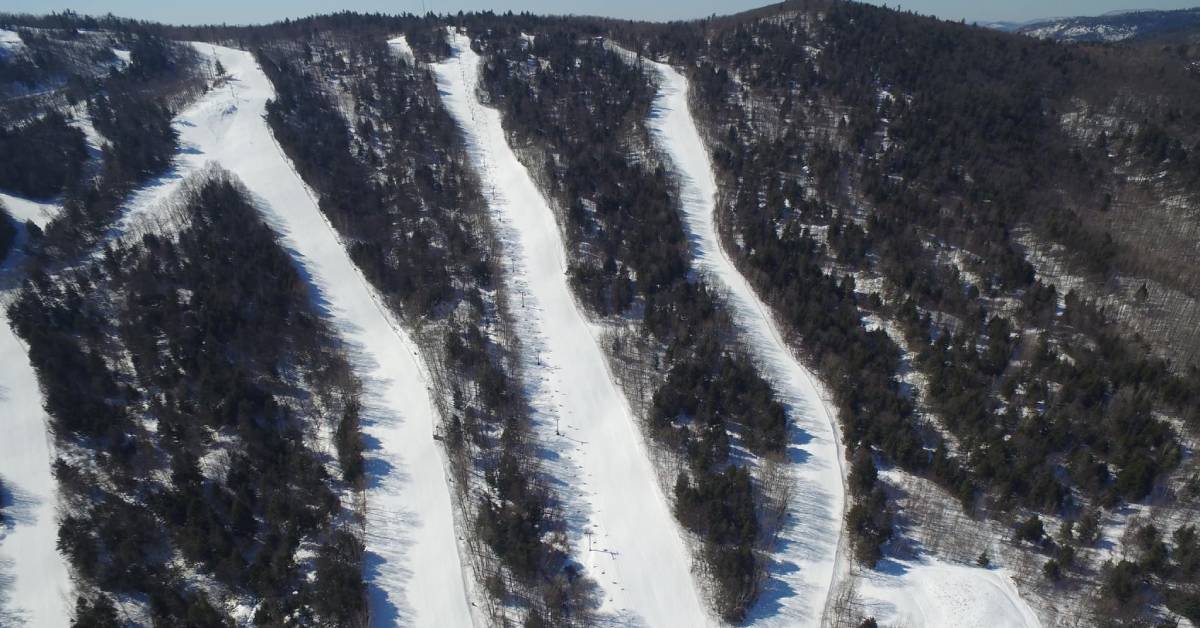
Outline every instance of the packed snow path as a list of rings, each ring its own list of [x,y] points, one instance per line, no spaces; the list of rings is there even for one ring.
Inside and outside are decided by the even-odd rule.
[[[670,158],[679,177],[682,208],[697,269],[727,293],[732,316],[793,421],[788,449],[794,486],[789,515],[769,569],[770,578],[756,607],[750,611],[750,621],[758,624],[819,625],[835,579],[845,574],[840,552],[843,509],[845,498],[841,450],[832,414],[821,397],[811,374],[799,363],[783,339],[770,312],[732,262],[720,243],[714,217],[717,186],[708,153],[688,108],[688,79],[668,65],[645,61],[658,75],[659,91],[651,112],[650,127],[655,141]]]
[[[365,437],[368,479],[365,573],[373,625],[466,626],[474,623],[458,547],[450,492],[439,447],[432,437],[436,416],[426,385],[427,379],[413,343],[381,305],[319,209],[314,197],[278,146],[264,117],[266,101],[275,97],[273,87],[249,52],[195,43],[198,53],[217,58],[230,76],[177,119],[182,149],[173,172],[135,195],[120,231],[131,231],[142,219],[153,220],[186,175],[213,161],[239,178],[249,189],[268,223],[275,227],[313,285],[321,306],[350,349],[352,362],[365,387],[363,432]]]
[[[56,520],[57,486],[50,470],[54,453],[38,380],[25,347],[10,326],[6,310],[20,284],[20,248],[24,233],[23,226],[18,241],[0,271],[0,433],[0,478],[4,485],[0,498],[4,511],[0,531],[0,626],[60,627],[68,625],[74,603],[66,560],[56,549],[58,525]]]
[[[477,172],[481,178],[492,213],[500,222],[506,255],[517,258],[512,262],[528,301],[513,309],[525,328],[537,330],[542,372],[554,382],[544,389],[558,392],[534,397],[540,412],[556,412],[562,421],[562,441],[585,479],[569,487],[568,509],[584,502],[587,533],[572,528],[572,544],[604,596],[601,614],[615,616],[619,623],[643,623],[650,626],[700,626],[711,623],[690,570],[689,554],[665,496],[659,488],[638,427],[627,402],[613,382],[593,328],[576,305],[565,273],[566,259],[555,215],[506,141],[499,111],[481,105],[476,96],[480,60],[467,36],[451,32],[450,41],[455,57],[435,67],[443,102],[462,129]]]

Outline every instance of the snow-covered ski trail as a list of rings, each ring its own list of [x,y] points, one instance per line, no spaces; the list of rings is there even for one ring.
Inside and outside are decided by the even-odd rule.
[[[265,103],[276,96],[272,85],[249,52],[205,44],[193,44],[200,54],[219,60],[229,77],[186,111],[176,122],[182,148],[172,172],[135,194],[118,232],[131,232],[140,220],[157,220],[163,206],[187,175],[213,162],[235,175],[249,190],[268,223],[276,229],[310,281],[323,308],[351,352],[351,361],[365,387],[363,428],[368,476],[365,575],[368,585],[373,626],[468,626],[475,623],[455,530],[455,520],[441,452],[432,434],[437,415],[427,389],[427,378],[414,343],[382,305],[321,212],[313,195],[275,141],[265,118]]]
[[[829,602],[843,578],[860,578],[858,593],[863,608],[882,623],[921,626],[959,625],[983,628],[989,626],[1035,627],[1040,625],[1035,613],[1021,597],[1006,571],[945,563],[931,557],[903,563],[889,560],[883,569],[852,576],[843,529],[843,510],[846,503],[845,471],[834,411],[823,399],[815,378],[796,358],[784,340],[771,313],[730,259],[718,236],[714,215],[717,186],[710,158],[688,106],[688,80],[670,65],[643,60],[658,76],[659,91],[650,118],[651,133],[672,162],[680,178],[683,213],[697,267],[727,292],[735,321],[787,407],[795,427],[790,446],[795,486],[791,512],[770,568],[770,581],[746,622],[753,625],[829,625]]]
[[[849,572],[842,559],[842,526],[845,497],[843,459],[833,415],[821,395],[814,379],[788,347],[770,311],[732,262],[720,242],[715,221],[716,181],[709,155],[689,110],[687,78],[670,66],[645,60],[646,66],[657,73],[659,92],[653,104],[649,125],[657,145],[668,155],[678,175],[684,223],[690,237],[695,266],[727,294],[732,317],[793,421],[788,449],[794,490],[787,520],[768,569],[770,578],[756,606],[750,610],[749,623],[765,625],[820,625],[836,579]]]
[[[65,558],[57,550],[57,485],[51,473],[54,450],[39,384],[25,346],[10,326],[6,309],[19,287],[24,227],[19,227],[20,236],[0,269],[0,431],[0,478],[5,486],[0,498],[3,504],[3,521],[0,525],[0,626],[59,627],[68,625],[73,604],[71,583]]]
[[[480,60],[466,35],[449,32],[454,57],[434,67],[444,105],[462,128],[474,166],[482,181],[491,213],[498,222],[506,256],[512,259],[509,282],[525,296],[524,308],[515,303],[512,308],[524,330],[531,330],[538,337],[523,339],[526,345],[538,345],[540,368],[548,382],[535,388],[533,402],[539,415],[560,418],[562,436],[549,446],[558,455],[569,457],[579,476],[567,489],[567,510],[581,510],[572,520],[571,541],[574,552],[604,594],[600,613],[623,625],[641,623],[650,626],[702,626],[712,623],[690,569],[690,556],[665,494],[660,489],[632,411],[614,383],[597,340],[597,331],[578,308],[566,276],[566,255],[554,214],[529,174],[506,142],[499,111],[481,105],[476,95]]]

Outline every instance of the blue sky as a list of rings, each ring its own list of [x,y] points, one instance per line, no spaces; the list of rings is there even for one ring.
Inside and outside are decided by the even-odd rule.
[[[65,9],[91,14],[113,13],[122,16],[174,23],[255,23],[347,9],[393,13],[433,10],[439,12],[482,9],[605,15],[649,19],[693,18],[716,13],[731,13],[767,4],[766,0],[588,0],[375,0],[84,0],[0,0],[0,11],[40,13]],[[1147,8],[1170,9],[1200,5],[1200,0],[934,0],[872,1],[876,3],[956,20],[979,21],[997,20],[1018,21],[1051,16],[1094,15],[1115,10]]]

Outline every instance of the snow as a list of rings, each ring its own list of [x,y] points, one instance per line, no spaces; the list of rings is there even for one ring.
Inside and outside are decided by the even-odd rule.
[[[511,308],[525,326],[536,330],[543,373],[549,380],[531,400],[541,413],[553,413],[561,418],[564,436],[547,445],[571,457],[582,479],[569,485],[568,507],[584,509],[582,525],[571,525],[573,551],[604,596],[599,612],[624,625],[641,623],[652,626],[699,626],[712,624],[691,573],[689,552],[656,477],[635,419],[626,399],[616,388],[597,340],[600,330],[586,319],[575,301],[565,273],[566,257],[554,213],[506,141],[499,111],[481,105],[476,96],[480,58],[470,47],[469,37],[452,31],[449,38],[455,55],[434,67],[444,104],[461,127],[476,170],[489,194],[488,205],[501,227],[506,256],[513,257],[517,284],[526,296],[527,304]]]
[[[0,292],[0,412],[4,434],[0,441],[0,476],[4,483],[4,493],[0,495],[4,508],[4,520],[0,528],[0,625],[65,626],[69,624],[69,609],[73,607],[68,569],[65,561],[56,548],[58,526],[56,520],[57,486],[50,471],[54,453],[37,377],[24,346],[10,326],[6,310],[20,281],[18,274],[21,253],[15,250],[0,271],[0,281],[5,286]]]
[[[18,33],[10,30],[0,29],[0,57],[13,53],[24,48],[24,43]]]
[[[885,561],[878,572],[869,572],[858,584],[858,592],[866,601],[863,610],[864,614],[875,618],[880,625],[915,626],[956,626],[962,628],[1023,628],[1041,626],[1040,621],[1029,605],[1022,601],[1010,575],[1004,570],[923,561],[911,562]]]
[[[388,44],[404,59],[410,64],[415,63],[415,55],[411,46],[407,40],[406,36],[402,35],[388,40]]]
[[[710,159],[688,107],[688,80],[671,66],[647,61],[647,65],[658,74],[660,87],[649,121],[654,139],[670,158],[680,179],[684,223],[691,239],[695,266],[727,293],[731,314],[779,398],[788,409],[793,424],[788,448],[794,491],[788,521],[769,565],[770,579],[756,608],[751,610],[751,623],[763,625],[819,625],[836,579],[847,575],[841,556],[843,507],[845,500],[841,452],[832,411],[827,407],[811,374],[801,365],[787,346],[769,310],[735,266],[720,243],[714,217],[717,186]]]
[[[432,436],[437,417],[426,383],[428,379],[413,342],[388,313],[350,259],[338,237],[319,210],[314,197],[276,143],[264,117],[266,101],[275,97],[273,87],[249,52],[194,43],[199,54],[217,57],[230,76],[176,118],[182,149],[172,170],[135,194],[117,231],[128,234],[142,220],[162,220],[163,202],[171,198],[188,176],[214,162],[238,177],[250,191],[268,223],[276,228],[314,288],[315,298],[341,334],[365,388],[363,430],[367,447],[368,487],[367,491],[366,570],[372,618],[376,625],[462,626],[475,624],[455,531],[455,520],[441,452]]]
[[[40,228],[44,228],[58,213],[61,208],[60,204],[54,201],[39,201],[0,191],[0,203],[16,221],[22,224],[30,220]]]
[[[131,51],[126,49],[113,48],[112,51],[121,66],[129,66],[132,62]]]

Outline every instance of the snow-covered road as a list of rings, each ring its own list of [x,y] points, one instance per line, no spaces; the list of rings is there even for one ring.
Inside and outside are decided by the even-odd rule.
[[[468,148],[500,229],[506,256],[513,259],[509,283],[526,295],[526,304],[512,307],[523,329],[533,330],[537,338],[523,338],[523,345],[540,347],[541,373],[548,382],[536,388],[533,401],[539,414],[558,414],[563,435],[548,447],[569,458],[580,473],[563,496],[568,510],[579,510],[582,522],[571,528],[574,553],[600,587],[604,597],[601,612],[624,625],[643,623],[650,626],[701,626],[712,623],[690,570],[691,559],[667,500],[659,488],[633,413],[611,378],[605,357],[597,342],[597,331],[577,307],[566,274],[566,258],[555,216],[536,185],[505,140],[499,111],[481,105],[476,96],[480,60],[466,35],[450,33],[454,57],[435,67],[443,102],[463,130]]]
[[[38,380],[25,347],[10,326],[6,309],[20,283],[19,270],[21,253],[15,248],[0,270],[0,434],[0,477],[4,484],[4,492],[0,495],[4,508],[4,520],[0,527],[0,626],[59,627],[67,625],[74,604],[66,561],[56,550],[58,525],[56,521],[57,485],[51,473],[53,448]]]
[[[275,227],[315,288],[316,297],[352,353],[351,360],[365,385],[363,430],[367,446],[368,490],[367,494],[366,571],[373,625],[466,626],[475,622],[467,594],[469,589],[460,559],[450,493],[440,450],[432,436],[436,415],[421,362],[409,337],[383,308],[317,206],[315,198],[276,143],[264,117],[266,101],[274,97],[274,88],[249,52],[196,43],[201,55],[218,58],[230,77],[179,116],[176,122],[182,149],[173,171],[135,194],[118,231],[128,233],[141,220],[154,220],[185,177],[212,162],[237,176],[251,192],[269,224]]]
[[[840,560],[841,529],[845,498],[841,451],[831,409],[824,402],[811,374],[799,363],[783,339],[770,312],[732,262],[720,243],[714,217],[717,186],[710,159],[688,107],[688,79],[668,65],[646,61],[647,66],[657,74],[659,89],[648,125],[657,144],[670,158],[679,178],[684,223],[691,239],[695,266],[727,294],[732,316],[792,420],[791,441],[788,446],[794,488],[790,512],[769,568],[770,579],[757,606],[750,611],[750,623],[765,625],[819,625],[834,579],[847,573]]]

